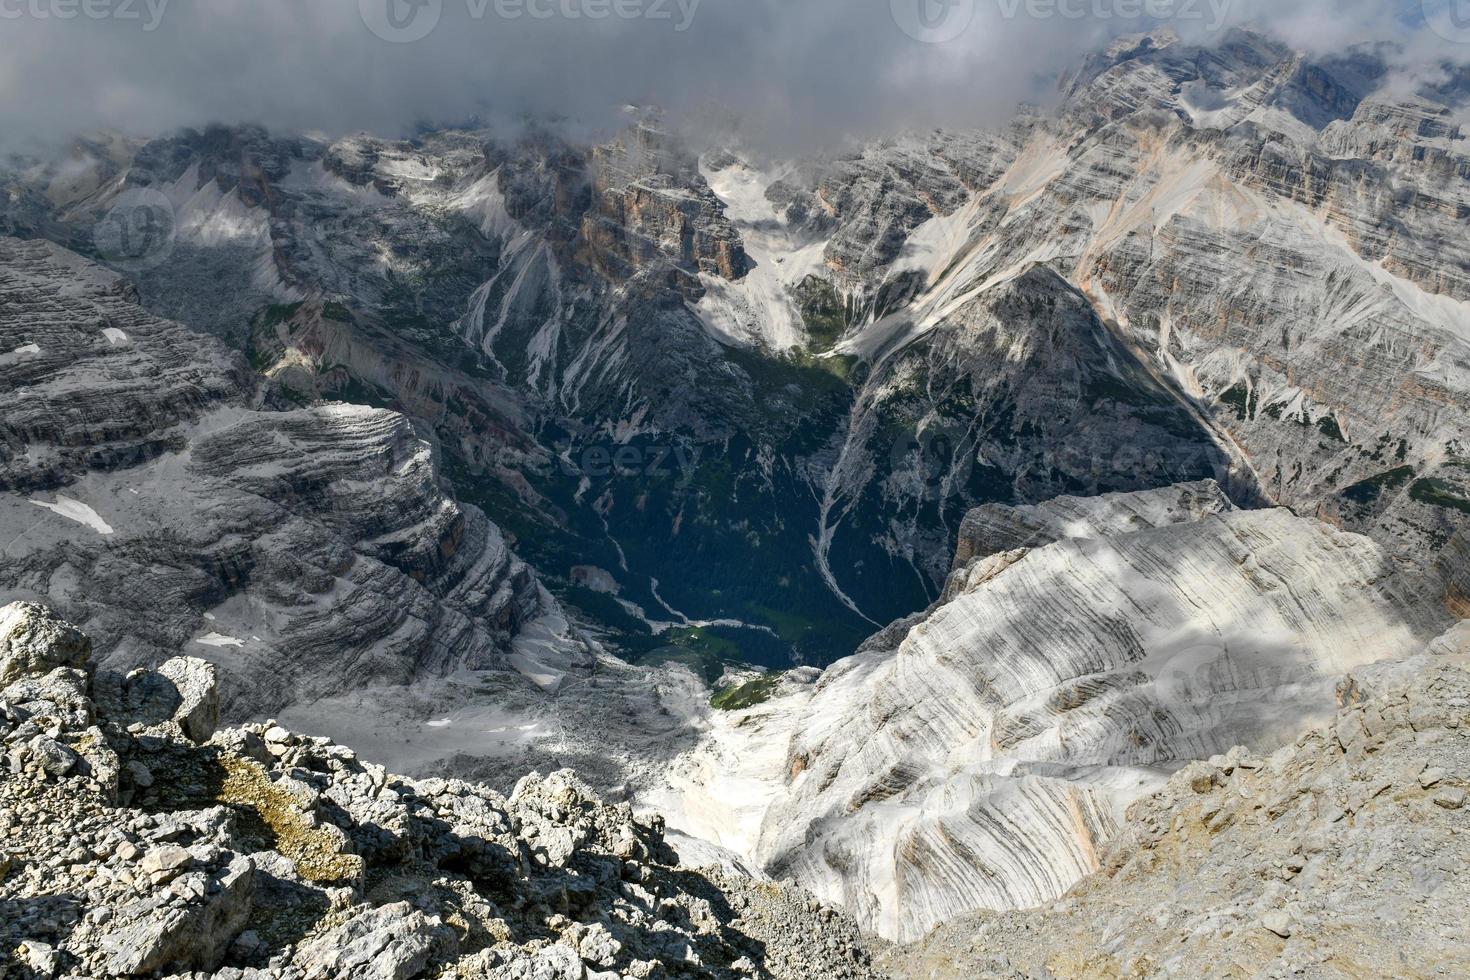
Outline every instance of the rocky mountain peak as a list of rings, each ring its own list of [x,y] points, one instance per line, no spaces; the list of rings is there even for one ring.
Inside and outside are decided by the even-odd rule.
[[[595,268],[619,282],[657,261],[671,262],[677,270],[692,275],[707,273],[738,281],[751,267],[738,233],[731,227],[722,202],[710,190],[693,155],[677,139],[653,121],[639,121],[611,142],[593,148],[589,163],[593,193],[592,211],[583,218],[582,233],[588,255]]]

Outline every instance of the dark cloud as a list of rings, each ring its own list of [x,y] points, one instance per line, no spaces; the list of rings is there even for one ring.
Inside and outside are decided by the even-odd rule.
[[[556,114],[594,127],[610,121],[621,103],[659,104],[691,120],[738,120],[751,138],[782,145],[939,124],[963,126],[996,122],[1021,101],[1044,101],[1058,72],[1111,37],[1164,23],[1189,39],[1204,40],[1231,26],[1254,23],[1292,43],[1321,50],[1365,40],[1388,39],[1404,44],[1406,66],[1468,55],[1470,46],[1426,29],[1421,2],[1198,0],[0,0],[0,141],[56,138],[94,127],[143,134],[214,121],[253,122],[294,130],[402,132],[419,122]],[[400,43],[385,39],[419,34],[432,22],[424,37]],[[1422,0],[1433,12],[1442,0]]]

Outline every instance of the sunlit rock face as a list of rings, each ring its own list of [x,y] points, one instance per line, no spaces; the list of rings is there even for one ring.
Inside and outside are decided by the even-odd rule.
[[[678,269],[712,274],[727,279],[739,279],[748,271],[749,263],[739,237],[726,218],[724,207],[699,174],[697,158],[650,120],[631,127],[616,141],[594,149],[591,160],[593,211],[583,218],[582,233],[589,247],[603,255],[599,265],[615,280],[624,280],[656,260],[672,261]]]
[[[864,924],[890,938],[911,940],[964,910],[1023,908],[1054,898],[1092,870],[1124,807],[1182,764],[1242,745],[1273,750],[1332,712],[1337,678],[1362,664],[1416,652],[1453,622],[1441,575],[1407,574],[1372,540],[1284,510],[1237,511],[1212,483],[1085,500],[1065,498],[1036,507],[976,511],[965,523],[961,552],[943,599],[925,615],[880,635],[860,654],[831,667],[815,681],[793,677],[771,701],[743,712],[672,776],[686,808],[673,822],[746,849],[772,874],[793,879],[853,910]]]
[[[444,490],[432,445],[405,416],[377,409],[332,403],[282,413],[263,410],[244,362],[217,341],[146,313],[117,277],[51,244],[0,240],[0,349],[0,399],[4,399],[0,536],[6,543],[0,593],[49,601],[88,626],[100,655],[121,663],[148,662],[179,651],[216,658],[227,671],[226,698],[232,712],[267,711],[320,695],[466,669],[508,669],[513,639],[523,626],[553,608],[497,529],[478,509],[458,503]],[[583,658],[574,643],[566,643],[567,670]]]
[[[1404,950],[1435,948],[1435,966],[1470,963],[1455,922],[1465,897],[1463,876],[1444,871],[1432,896],[1423,896],[1422,867],[1459,868],[1470,860],[1461,828],[1465,790],[1446,783],[1470,766],[1470,739],[1464,735],[1469,676],[1464,669],[1465,631],[1457,628],[1430,645],[1426,655],[1364,667],[1341,681],[1336,716],[1267,756],[1240,749],[1193,763],[1172,776],[1163,790],[1130,806],[1125,825],[1100,857],[1101,868],[1056,901],[1034,909],[966,915],[934,931],[915,946],[895,947],[883,965],[904,980],[935,977],[1024,976],[1094,977],[1124,972],[1140,962],[1168,963],[1177,975],[1209,976],[1226,964],[1245,975],[1268,974],[1311,949],[1345,973],[1376,977],[1416,972]],[[1390,912],[1395,926],[1386,931],[1381,924]]]
[[[1462,229],[1470,207],[1470,154],[1452,105],[1465,94],[1453,86],[1402,97],[1378,90],[1385,67],[1368,51],[1317,61],[1260,36],[1236,32],[1210,48],[1189,47],[1164,34],[1123,39],[1067,76],[1055,115],[1024,114],[1005,130],[983,140],[928,139],[874,144],[861,157],[787,179],[771,199],[826,238],[828,277],[873,304],[867,316],[854,316],[835,351],[883,360],[963,318],[968,304],[1039,262],[1048,265],[1082,292],[1119,341],[1135,350],[1160,380],[1198,406],[1250,479],[1268,499],[1372,535],[1402,556],[1442,546],[1470,509],[1463,476],[1470,255]],[[846,241],[883,242],[855,260]]]

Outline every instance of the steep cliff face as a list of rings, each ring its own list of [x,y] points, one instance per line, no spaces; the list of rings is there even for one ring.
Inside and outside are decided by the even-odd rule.
[[[583,218],[582,237],[595,257],[592,263],[617,283],[659,258],[671,262],[681,271],[712,274],[728,280],[738,280],[750,269],[739,235],[731,227],[721,202],[709,189],[698,171],[698,160],[681,145],[677,138],[663,131],[654,120],[642,121],[620,135],[616,141],[593,149],[590,162],[593,210]]]
[[[1234,449],[1193,405],[1160,380],[1099,319],[1085,298],[1051,269],[1034,264],[970,298],[959,298],[921,334],[906,335],[890,353],[880,354],[850,414],[841,452],[826,480],[816,556],[824,569],[845,568],[861,561],[865,542],[876,538],[935,583],[943,581],[956,528],[971,502],[1043,501],[1062,493],[1089,495],[1211,478],[1233,487],[1243,502],[1256,498],[1253,479],[1233,458]],[[831,579],[865,607],[883,589],[884,582],[859,569]]]
[[[909,134],[809,159],[771,163],[737,146],[696,156],[653,115],[632,113],[624,130],[590,144],[532,128],[508,140],[493,132],[443,131],[400,142],[361,135],[330,142],[217,129],[148,141],[79,144],[77,160],[6,177],[8,221],[52,238],[95,246],[93,230],[133,194],[161,194],[173,214],[170,262],[127,262],[149,308],[225,335],[299,398],[342,397],[391,405],[432,426],[461,490],[516,530],[549,584],[636,655],[658,645],[662,623],[722,621],[747,659],[825,663],[853,649],[867,630],[930,603],[942,588],[958,522],[971,507],[1217,478],[1239,504],[1276,503],[1370,535],[1406,558],[1442,548],[1470,510],[1463,460],[1470,262],[1461,234],[1468,207],[1465,144],[1450,102],[1462,95],[1454,79],[1414,95],[1381,88],[1386,65],[1371,49],[1315,59],[1257,35],[1236,32],[1200,48],[1161,33],[1121,39],[1065,77],[1055,113],[1026,110],[997,132]],[[689,555],[756,558],[763,588],[732,580],[692,589]],[[572,568],[602,568],[626,604],[615,609],[580,592]]]
[[[860,922],[888,937],[911,940],[967,908],[1024,908],[1056,897],[1097,866],[1098,849],[1115,834],[1122,808],[1180,765],[1239,745],[1273,750],[1331,712],[1336,678],[1368,661],[1414,654],[1453,622],[1442,577],[1404,574],[1373,541],[1282,510],[1236,511],[1213,484],[1199,485],[1019,509],[988,507],[966,521],[965,542],[943,600],[921,618],[879,635],[863,652],[813,677],[791,677],[772,700],[715,725],[709,743],[683,760],[671,780],[669,811],[674,825],[742,848],[776,876],[791,878],[853,910]]]
[[[857,206],[827,216],[829,240],[887,240],[891,227],[907,228],[903,243],[880,248],[857,285],[841,249],[826,254],[829,281],[871,305],[848,322],[834,353],[881,359],[963,318],[965,305],[1037,262],[1045,262],[1081,291],[1119,342],[1133,349],[1159,381],[1198,407],[1249,481],[1272,500],[1370,534],[1403,555],[1441,546],[1464,519],[1459,433],[1465,425],[1466,306],[1463,222],[1470,209],[1466,143],[1450,107],[1421,96],[1370,95],[1384,68],[1369,51],[1318,63],[1258,36],[1236,33],[1211,49],[1188,47],[1165,35],[1125,39],[1068,77],[1056,116],[1022,115],[1004,134],[974,150],[979,174],[994,174],[970,194],[916,193],[911,183],[890,179]],[[951,171],[953,144],[935,140],[923,146],[928,166],[913,162],[917,144],[877,145],[865,152],[866,170],[887,158],[906,172]],[[840,162],[794,191],[784,187],[779,201],[829,200],[826,184],[852,165]]]
[[[226,669],[227,704],[235,714],[272,709],[332,692],[466,669],[511,669],[516,634],[555,608],[485,514],[445,493],[432,445],[404,415],[337,403],[286,412],[260,410],[248,369],[218,342],[146,313],[118,278],[51,244],[0,241],[0,348],[13,352],[1,359],[5,492],[0,498],[6,596],[50,600],[92,631],[101,656],[116,664],[148,662],[182,651],[212,657]],[[565,669],[589,662],[574,640],[563,643]]]

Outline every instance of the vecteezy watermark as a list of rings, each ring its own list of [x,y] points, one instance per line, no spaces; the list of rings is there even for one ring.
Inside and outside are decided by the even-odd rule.
[[[966,427],[945,423],[927,425],[919,431],[902,435],[894,442],[889,455],[890,468],[895,477],[906,484],[931,490],[964,487],[975,462],[972,440]]]
[[[547,21],[557,19],[574,21],[635,20],[670,23],[674,32],[683,33],[690,28],[702,0],[358,0],[359,12],[364,23],[375,36],[393,43],[409,43],[423,39],[436,29],[444,13],[446,3],[463,3],[470,21],[496,20],[513,22],[523,20]]]
[[[443,12],[443,0],[358,0],[359,11],[362,21],[373,34],[386,41],[397,43],[408,43],[420,40],[429,35],[437,25]]]
[[[598,443],[564,451],[559,455],[563,474],[570,477],[587,477],[591,479],[626,478],[674,479],[682,483],[693,477],[698,461],[698,451],[682,445],[664,445],[602,444]]]
[[[921,42],[938,44],[954,40],[967,30],[974,18],[976,10],[976,0],[890,0],[891,13],[895,22],[903,32]]]
[[[995,0],[1003,17],[1009,19],[1024,16],[1038,20],[1051,19],[1113,21],[1173,21],[1202,23],[1206,31],[1215,32],[1224,28],[1232,0]]]
[[[1034,20],[1188,22],[1201,23],[1207,31],[1214,32],[1224,27],[1232,0],[985,0],[994,4],[1000,18],[1010,21],[1025,18]],[[956,40],[968,30],[976,17],[981,0],[889,0],[894,21],[903,32],[921,42],[937,44]],[[1436,0],[1422,0],[1427,6]]]
[[[149,188],[133,188],[121,194],[93,229],[93,241],[99,255],[109,266],[125,271],[141,271],[157,266],[166,260],[172,252],[177,230],[174,209],[169,199],[159,192]]]
[[[1445,40],[1459,44],[1470,44],[1470,0],[1421,0],[1425,22],[1434,33]]]
[[[77,19],[98,20],[133,21],[140,23],[143,31],[150,32],[157,29],[171,0],[0,0],[0,20],[19,20],[23,19],[68,21]]]

